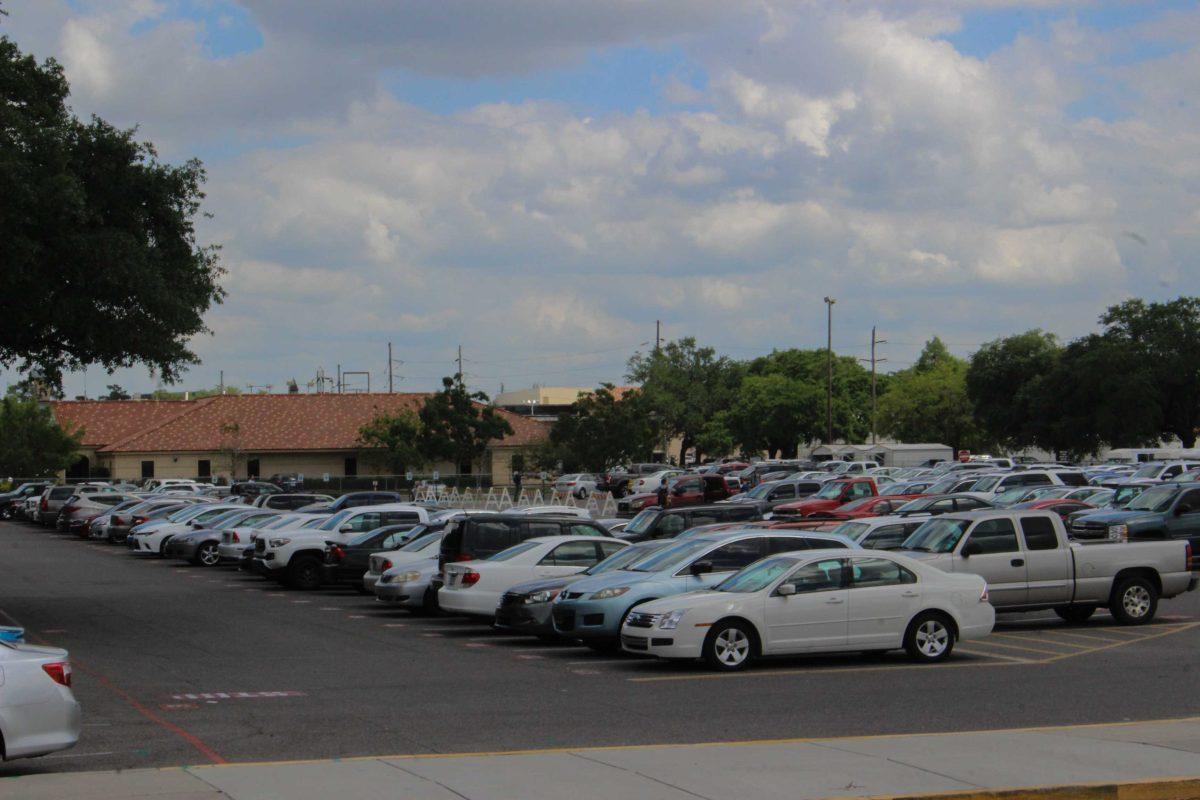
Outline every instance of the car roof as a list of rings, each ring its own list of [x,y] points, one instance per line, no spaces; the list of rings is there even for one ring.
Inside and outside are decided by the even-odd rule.
[[[586,536],[574,535],[560,535],[556,536],[544,536],[534,537],[524,540],[524,542],[552,543],[556,544],[574,541],[592,542],[602,540],[610,540],[623,543],[621,544],[629,544],[623,540],[613,537]]]

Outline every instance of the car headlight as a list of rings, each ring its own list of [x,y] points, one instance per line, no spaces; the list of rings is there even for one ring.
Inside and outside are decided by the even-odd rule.
[[[676,629],[681,617],[686,613],[685,610],[676,610],[668,613],[663,616],[658,627],[663,630],[672,630]]]
[[[1126,540],[1128,537],[1128,526],[1124,524],[1116,524],[1118,525],[1113,525],[1108,528],[1108,538],[1111,540]]]
[[[524,598],[524,604],[534,604],[552,602],[556,596],[558,596],[561,590],[556,589],[554,590],[543,590],[534,592]]]
[[[418,580],[422,576],[420,571],[413,570],[411,571],[407,571],[396,576],[395,577],[394,582],[402,583],[406,583]]]
[[[290,543],[291,539],[289,538],[274,538],[269,540],[269,545],[274,548],[282,547]]]
[[[592,595],[590,599],[597,600],[601,600],[608,599],[620,596],[629,591],[629,587],[611,587],[602,589]]]

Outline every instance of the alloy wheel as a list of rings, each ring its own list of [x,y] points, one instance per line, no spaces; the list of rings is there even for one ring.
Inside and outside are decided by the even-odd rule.
[[[916,644],[922,654],[931,658],[935,658],[941,655],[947,648],[949,641],[949,632],[944,624],[937,620],[929,619],[922,623],[918,628],[915,635]]]
[[[1133,618],[1142,618],[1148,613],[1151,603],[1150,594],[1145,587],[1135,584],[1127,588],[1122,599],[1122,605],[1126,613]]]
[[[217,546],[213,544],[206,544],[200,548],[198,555],[200,562],[205,566],[215,566],[219,561],[220,556]]]
[[[714,647],[717,658],[722,664],[732,667],[738,666],[748,658],[750,651],[750,640],[743,631],[735,627],[730,627],[720,632],[714,641]]]

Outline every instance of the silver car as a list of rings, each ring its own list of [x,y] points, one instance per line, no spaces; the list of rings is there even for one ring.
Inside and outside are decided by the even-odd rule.
[[[375,554],[370,557],[371,570],[363,577],[364,587],[369,591],[374,591],[377,600],[415,610],[432,610],[436,608],[436,593],[431,591],[432,580],[439,573],[438,558],[442,538],[446,531],[442,530],[417,538],[397,551]]]

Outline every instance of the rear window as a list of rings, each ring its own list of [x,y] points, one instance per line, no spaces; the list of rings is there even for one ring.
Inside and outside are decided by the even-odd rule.
[[[1061,472],[1056,474],[1065,486],[1084,486],[1088,485],[1087,479],[1083,473],[1075,472]]]
[[[54,499],[64,499],[69,497],[75,493],[74,487],[58,487],[50,490],[49,498]]]

